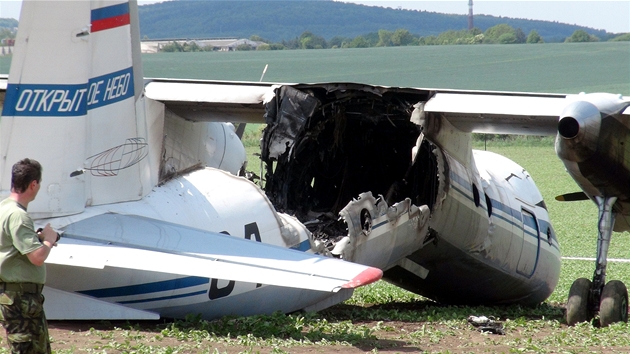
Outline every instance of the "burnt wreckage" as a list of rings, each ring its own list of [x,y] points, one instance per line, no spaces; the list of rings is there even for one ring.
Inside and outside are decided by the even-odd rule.
[[[416,105],[428,101],[429,93],[349,84],[329,85],[310,85],[306,88],[283,86],[266,106],[266,128],[263,135],[261,160],[266,164],[265,192],[278,211],[295,215],[334,256],[342,256],[340,241],[351,242],[347,236],[354,236],[351,225],[357,228],[357,233],[368,234],[371,230],[374,213],[388,213],[394,204],[407,200],[408,206],[425,206],[432,210],[437,200],[439,179],[437,158],[434,152],[436,146],[423,138],[422,127],[411,118]],[[351,209],[351,205],[369,198],[377,208],[362,207]]]

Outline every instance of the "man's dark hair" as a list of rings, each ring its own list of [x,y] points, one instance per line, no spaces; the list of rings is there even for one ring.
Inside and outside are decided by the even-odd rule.
[[[12,170],[11,188],[14,192],[21,193],[25,192],[31,182],[35,180],[41,183],[42,169],[41,165],[38,161],[28,158],[19,161],[13,165]]]

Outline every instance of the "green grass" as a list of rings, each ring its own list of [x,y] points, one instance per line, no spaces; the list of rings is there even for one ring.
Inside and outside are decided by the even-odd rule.
[[[256,52],[163,53],[143,55],[145,76],[229,80],[258,81],[265,65],[270,64],[264,79],[271,82],[357,82],[390,86],[487,90],[571,93],[586,92],[608,92],[630,94],[630,42],[602,42],[604,43],[525,45],[432,46],[326,50],[303,50]]]
[[[603,42],[599,43],[558,43],[539,45],[488,45],[397,47],[356,49],[233,52],[166,53],[148,54],[142,55],[145,77],[158,77],[247,81],[258,81],[266,64],[270,65],[263,81],[276,82],[355,82],[391,86],[485,90],[573,93],[586,92],[608,92],[630,95],[630,42]],[[0,74],[9,73],[10,57],[0,57]]]

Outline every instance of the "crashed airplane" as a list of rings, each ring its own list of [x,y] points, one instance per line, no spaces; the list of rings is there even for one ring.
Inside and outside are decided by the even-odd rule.
[[[574,101],[588,100],[590,96],[479,92],[383,87],[350,83],[284,84],[154,79],[142,78],[136,1],[25,2],[23,6],[10,74],[6,80],[0,134],[0,185],[3,196],[10,192],[10,165],[26,156],[39,160],[45,168],[41,192],[28,209],[38,226],[50,223],[64,236],[47,261],[46,308],[48,319],[79,319],[184,317],[192,313],[209,319],[220,316],[321,309],[349,298],[354,288],[383,278],[393,284],[446,304],[536,304],[545,300],[555,288],[560,275],[560,249],[543,198],[526,170],[502,156],[472,149],[471,133],[556,134],[562,108]],[[245,178],[245,152],[233,124],[266,123],[260,147],[264,169],[260,186]]]
[[[267,123],[261,142],[261,158],[264,165],[263,190],[276,212],[294,215],[309,231],[313,250],[319,253],[383,269],[386,281],[440,302],[452,304],[485,304],[516,303],[530,305],[539,303],[550,295],[558,281],[560,269],[559,243],[550,222],[543,198],[526,170],[504,157],[488,152],[472,150],[471,130],[490,130],[519,134],[548,134],[555,131],[559,112],[566,99],[563,95],[538,95],[443,91],[408,88],[396,88],[347,83],[275,85],[268,90],[255,83],[231,83],[152,79],[146,85],[146,97],[164,103],[167,111],[190,120],[229,118],[233,121]],[[172,97],[173,87],[177,87],[178,97]]]

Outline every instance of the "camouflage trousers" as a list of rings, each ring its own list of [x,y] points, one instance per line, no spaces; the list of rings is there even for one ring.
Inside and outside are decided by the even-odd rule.
[[[11,353],[18,353],[22,354],[31,353],[51,353],[47,322],[43,309],[44,297],[41,293],[32,293],[9,291],[0,292],[0,323],[5,328],[9,344],[11,349]]]

